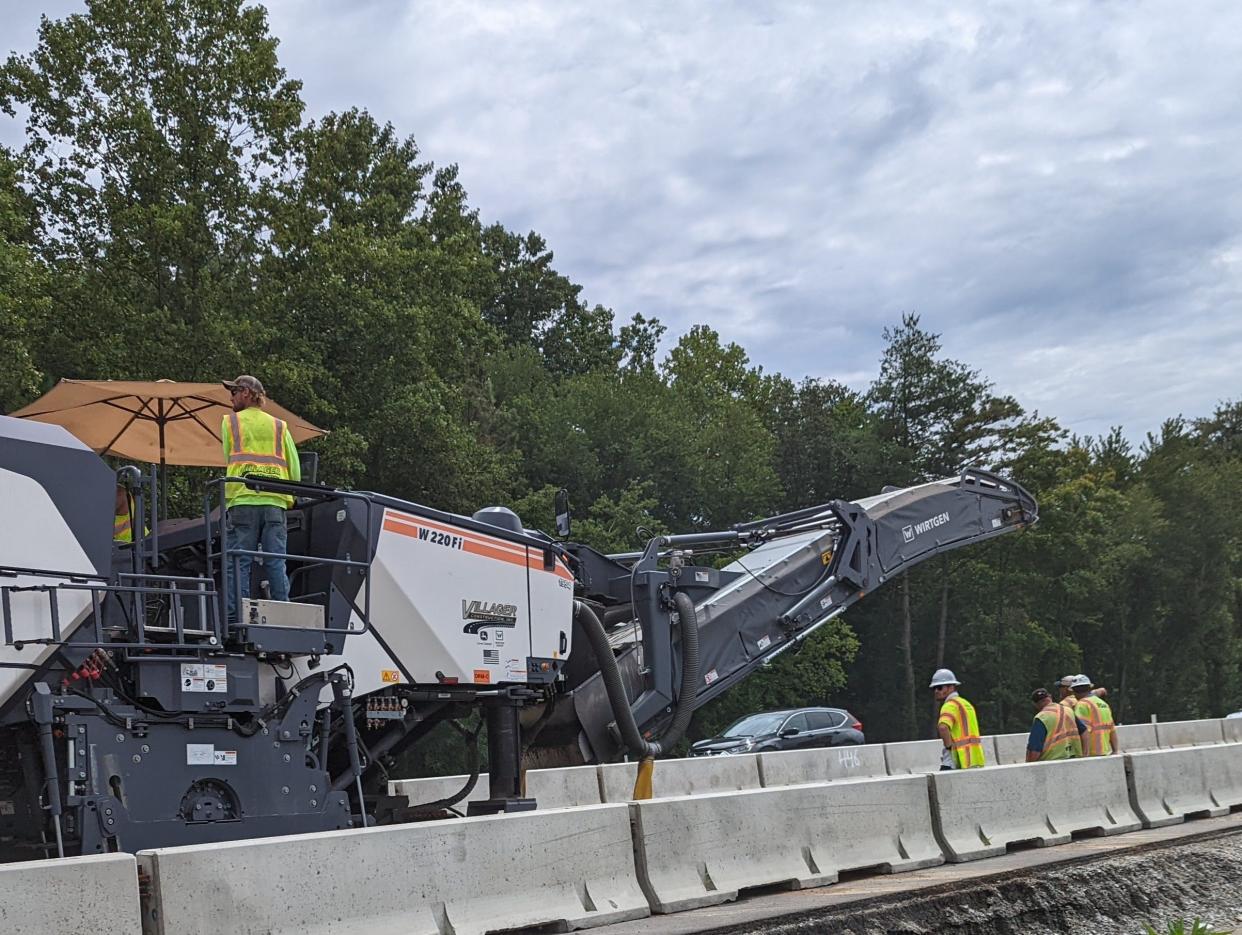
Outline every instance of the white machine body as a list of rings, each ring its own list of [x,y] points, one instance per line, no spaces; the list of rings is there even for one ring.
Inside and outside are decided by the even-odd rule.
[[[538,541],[515,534],[491,534],[439,518],[433,519],[386,507],[371,566],[371,633],[348,638],[343,655],[330,660],[348,662],[355,673],[357,695],[391,684],[437,684],[510,685],[549,681],[539,670],[543,663],[567,659],[570,649],[574,576],[559,556],[550,562]]]

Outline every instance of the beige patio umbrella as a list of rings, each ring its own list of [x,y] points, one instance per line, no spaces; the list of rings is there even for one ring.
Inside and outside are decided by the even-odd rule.
[[[10,415],[60,425],[96,452],[154,464],[225,467],[220,431],[223,417],[232,411],[230,395],[221,383],[186,383],[170,381],[93,381],[64,379],[40,398]],[[328,433],[268,399],[263,409],[287,423],[296,444]]]

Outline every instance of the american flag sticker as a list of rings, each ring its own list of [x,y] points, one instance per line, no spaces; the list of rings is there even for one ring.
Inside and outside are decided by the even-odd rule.
[[[483,660],[484,664],[499,664],[499,649],[483,649]]]

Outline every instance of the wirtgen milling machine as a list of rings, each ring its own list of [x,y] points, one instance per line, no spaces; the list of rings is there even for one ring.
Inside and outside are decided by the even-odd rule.
[[[210,485],[202,519],[163,523],[128,546],[111,542],[115,486],[130,486],[142,514],[144,487],[133,468],[117,472],[59,427],[0,416],[0,860],[106,852],[353,827],[405,817],[377,795],[393,757],[447,720],[474,741],[459,721],[479,707],[487,727],[491,799],[469,806],[473,813],[534,807],[522,793],[522,758],[561,765],[657,755],[679,739],[692,712],[891,578],[931,555],[1029,525],[1038,518],[1035,500],[1017,485],[981,470],[852,502],[840,500],[716,532],[655,537],[639,552],[612,556],[526,528],[510,510],[493,507],[462,517],[374,493],[247,480],[299,498],[288,514],[291,602],[241,599],[239,620],[226,620],[219,571],[238,563],[221,538],[222,479]],[[722,553],[743,556],[719,569],[703,558]]]

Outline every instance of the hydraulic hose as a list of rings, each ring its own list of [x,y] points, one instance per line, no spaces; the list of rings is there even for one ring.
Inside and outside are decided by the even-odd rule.
[[[600,667],[606,693],[625,746],[632,755],[645,759],[660,755],[678,742],[688,725],[693,712],[699,677],[699,648],[697,618],[692,600],[685,594],[679,591],[673,598],[680,617],[682,657],[681,688],[668,729],[658,741],[648,741],[643,737],[635,721],[620,673],[603,625],[591,607],[580,601],[575,602],[575,615],[592,646]]]
[[[682,658],[681,685],[672,721],[660,741],[661,748],[666,751],[681,740],[694,712],[699,679],[699,635],[694,604],[688,595],[682,592],[675,592],[674,601],[680,617]]]
[[[602,621],[606,630],[611,628],[620,623],[629,622],[633,619],[633,614],[632,605],[627,604],[606,608],[603,616]]]

